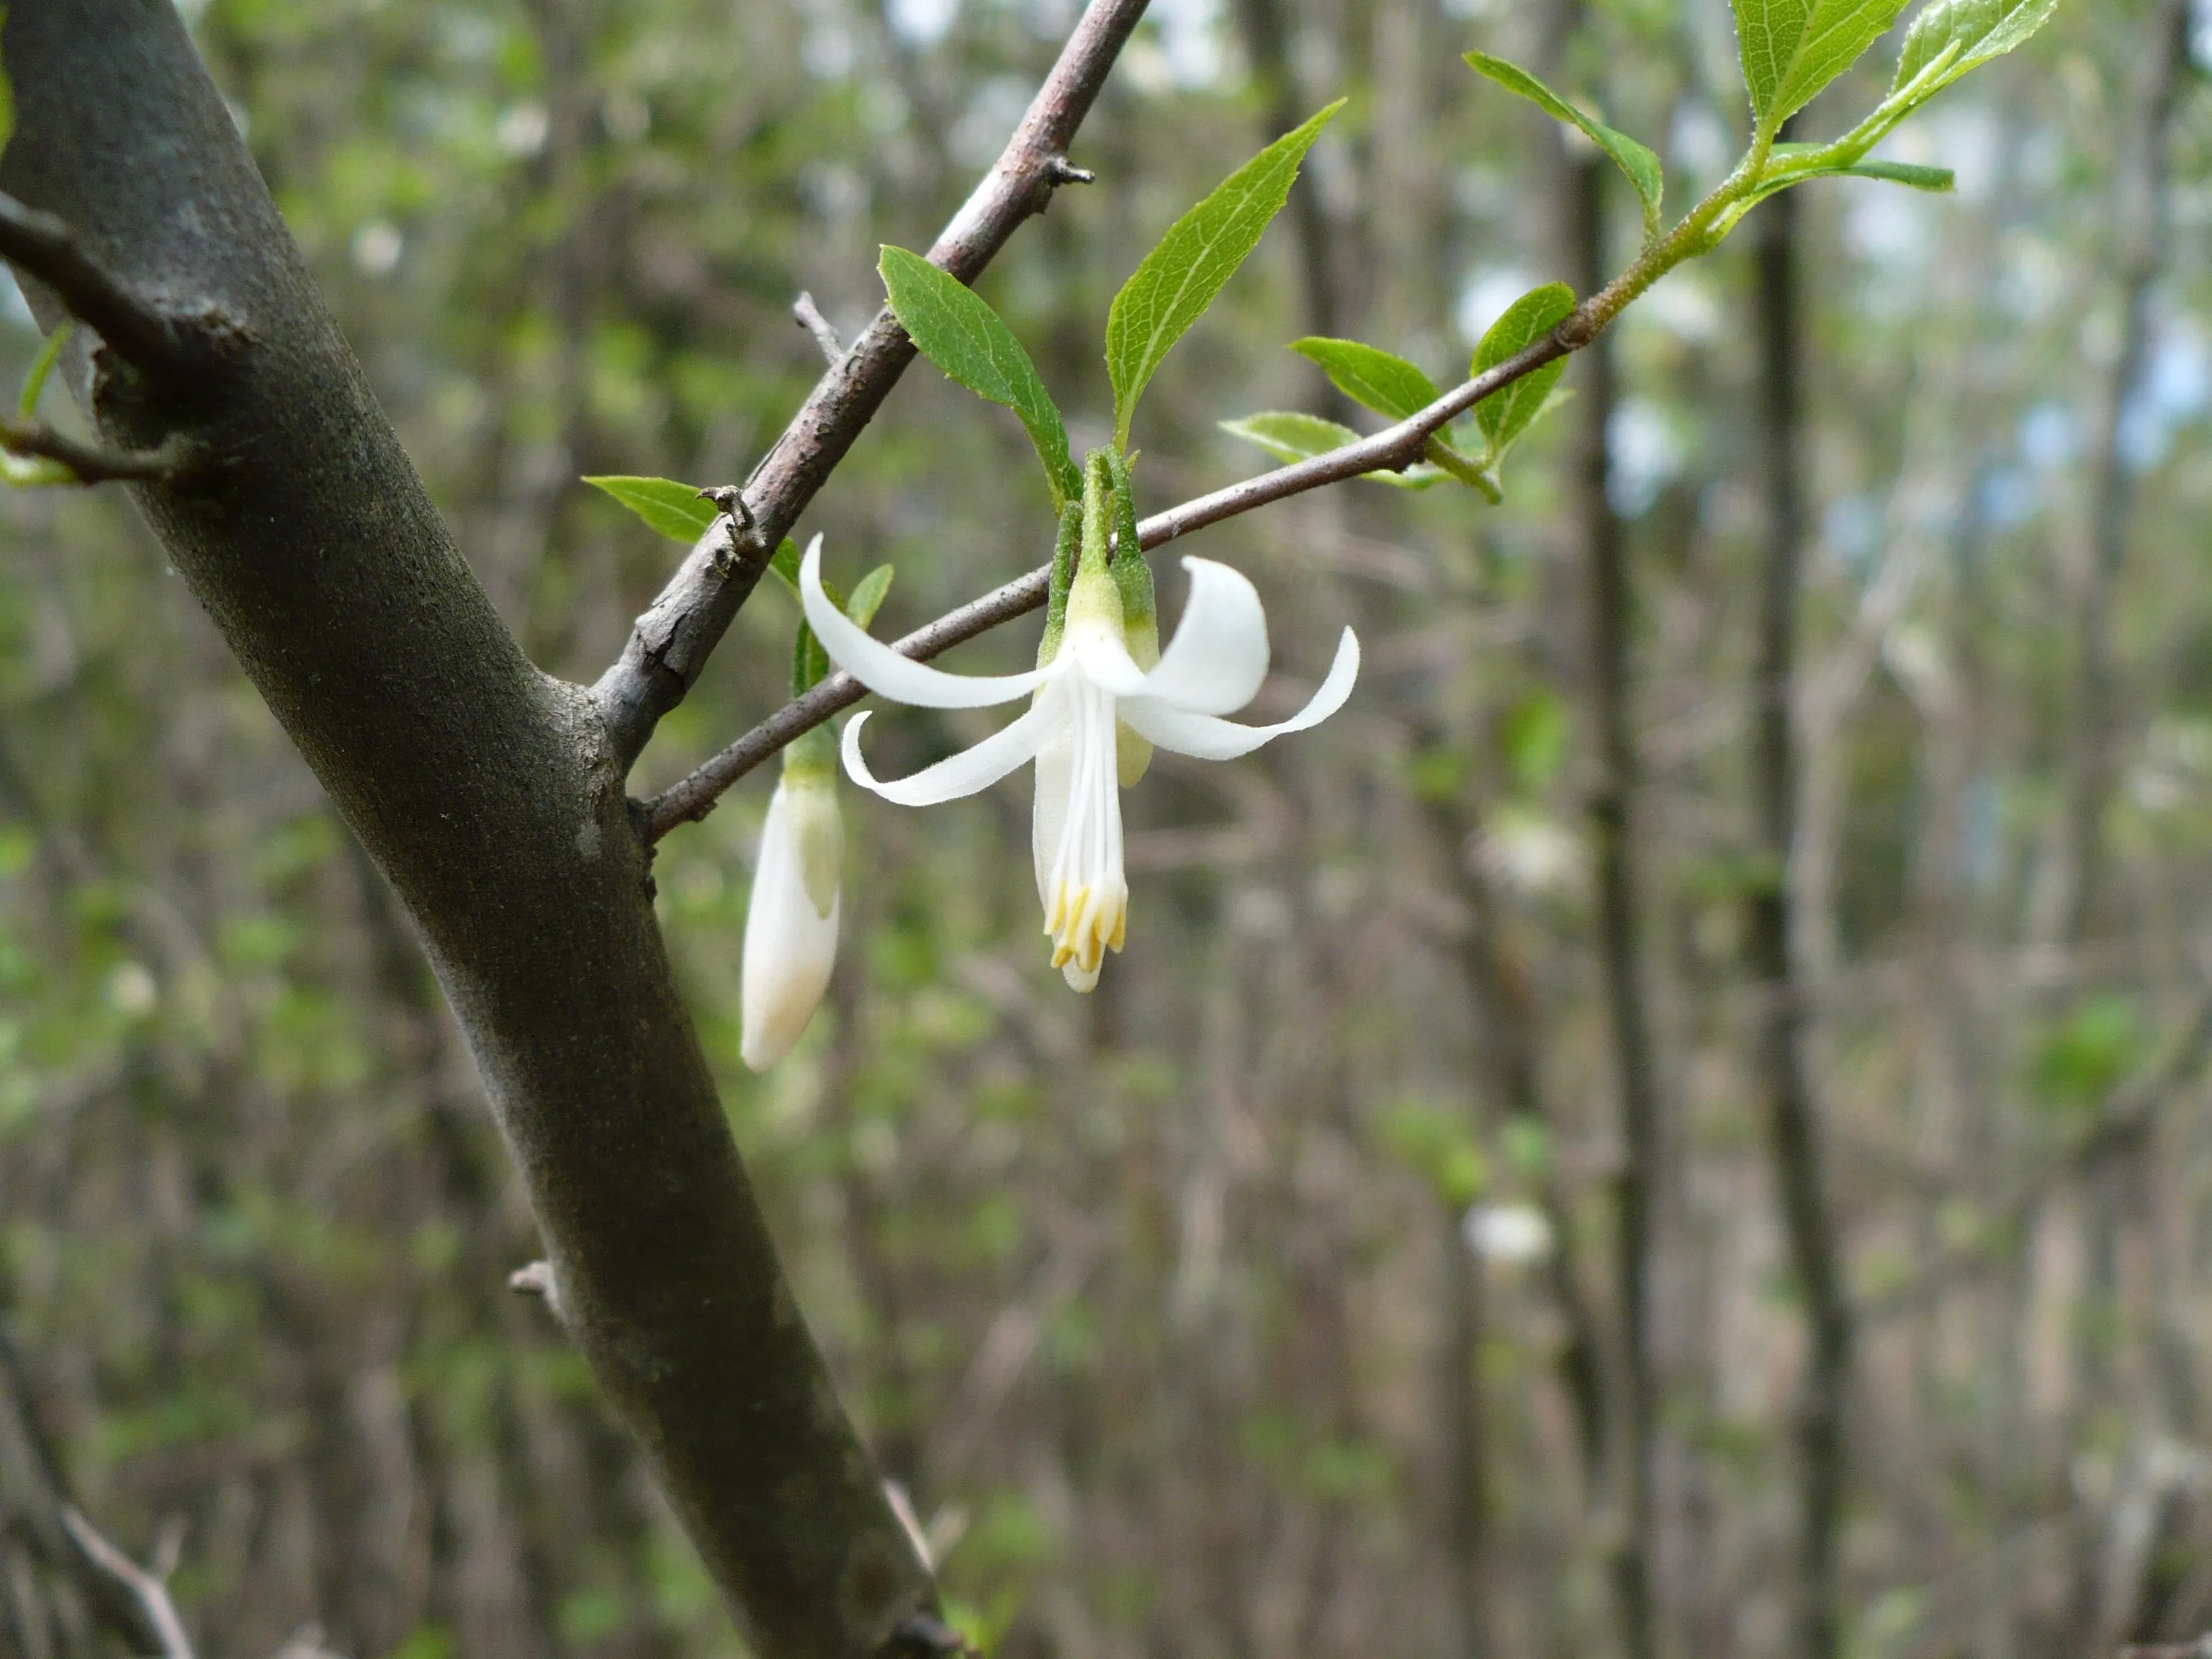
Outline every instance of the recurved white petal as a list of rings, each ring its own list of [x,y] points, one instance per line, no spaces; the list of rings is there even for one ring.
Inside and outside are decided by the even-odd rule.
[[[920,707],[950,708],[987,707],[1010,702],[1031,691],[1047,675],[1042,670],[1012,676],[964,676],[948,673],[900,654],[857,625],[829,599],[822,586],[819,567],[822,538],[817,533],[810,543],[800,567],[800,592],[808,623],[831,659],[872,691],[896,702]]]
[[[1101,629],[1078,629],[1071,625],[1062,649],[1072,655],[1078,669],[1093,685],[1117,698],[1142,693],[1147,676],[1130,653],[1124,641]]]
[[[1147,696],[1168,706],[1200,714],[1224,715],[1244,708],[1257,693],[1269,666],[1270,651],[1263,607],[1253,584],[1239,572],[1216,562],[1189,556],[1181,561],[1191,580],[1188,599],[1174,635],[1152,671],[1131,695]]]
[[[1279,736],[1312,727],[1337,711],[1348,697],[1357,677],[1360,652],[1352,629],[1346,628],[1330,672],[1305,707],[1291,718],[1268,726],[1249,726],[1173,706],[1152,696],[1127,699],[1118,703],[1119,718],[1160,748],[1201,759],[1224,761],[1246,754]]]
[[[846,771],[854,782],[894,804],[912,806],[935,805],[975,793],[994,784],[1035,757],[1049,732],[1049,717],[1042,702],[1005,728],[977,744],[904,779],[885,781],[874,778],[860,750],[859,736],[868,714],[855,714],[844,729],[842,752]]]
[[[1061,841],[1068,810],[1074,754],[1074,732],[1067,703],[1071,682],[1065,678],[1048,683],[1037,694],[1035,713],[1052,708],[1035,761],[1032,836],[1033,866],[1041,904],[1049,909],[1050,873]]]
[[[786,1055],[802,1033],[821,1000],[833,969],[842,902],[834,898],[827,917],[819,914],[805,890],[784,786],[780,783],[769,804],[754,878],[744,941],[741,975],[741,1058],[750,1070],[763,1073]]]

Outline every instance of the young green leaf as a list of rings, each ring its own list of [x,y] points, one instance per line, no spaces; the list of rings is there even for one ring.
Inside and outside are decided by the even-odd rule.
[[[1572,292],[1565,283],[1554,283],[1535,289],[1515,302],[1486,332],[1474,356],[1470,373],[1474,377],[1506,362],[1547,334],[1571,313],[1576,303]],[[1565,368],[1565,358],[1548,363],[1486,398],[1474,407],[1477,424],[1489,443],[1492,458],[1502,455],[1541,410]]]
[[[892,565],[884,564],[874,568],[860,580],[845,606],[846,613],[864,629],[871,624],[892,582],[894,573]]]
[[[791,538],[785,538],[780,544],[769,562],[769,569],[782,580],[788,591],[796,596],[799,592],[799,579],[800,556],[795,542]],[[825,579],[825,592],[829,591],[829,585]]]
[[[1741,68],[1760,137],[1771,138],[1782,124],[1839,76],[1893,25],[1905,0],[1734,0]]]
[[[907,250],[885,245],[878,265],[892,310],[920,349],[946,375],[987,399],[1012,410],[1023,421],[1044,467],[1056,509],[1080,494],[1081,478],[1071,455],[1062,418],[1037,374],[1032,360],[1003,320],[987,302],[953,276]]]
[[[799,574],[801,558],[795,542],[787,537],[780,544],[768,567],[795,599],[800,595]],[[823,580],[823,592],[832,603],[853,616],[860,601],[857,591],[854,599],[848,602],[838,585],[825,576]],[[888,588],[890,567],[884,565],[863,580],[863,586],[881,575],[884,587]],[[875,605],[879,605],[882,595],[878,592],[869,610],[871,621]]]
[[[27,420],[34,416],[46,386],[72,331],[72,324],[64,319],[47,337],[27,373],[18,405],[19,415]]]
[[[803,696],[830,672],[830,659],[807,623],[802,619],[798,624],[794,636],[791,666],[790,695],[794,700]]]
[[[583,477],[581,481],[611,495],[660,535],[688,544],[694,542],[709,528],[719,515],[719,508],[700,495],[696,487],[661,477],[608,475]]]
[[[1079,554],[1081,535],[1082,504],[1079,499],[1069,501],[1061,509],[1048,581],[1047,616],[1037,656],[1037,667],[1048,666],[1056,655],[1063,636],[1069,592]]]
[[[802,620],[798,625],[793,640],[791,671],[791,696],[799,697],[829,674],[833,665],[808,623]],[[823,583],[825,595],[864,628],[872,623],[892,581],[893,568],[888,564],[878,566],[863,577],[848,601],[829,580]],[[769,568],[796,595],[799,590],[797,577],[799,558],[795,543],[786,538],[770,560]]]
[[[1663,197],[1663,170],[1657,155],[1641,143],[1588,116],[1531,75],[1507,61],[1470,51],[1463,56],[1471,68],[1502,87],[1533,102],[1553,118],[1577,127],[1615,161],[1632,183],[1643,206],[1647,237],[1657,232]]]
[[[1222,430],[1255,444],[1285,463],[1296,463],[1361,441],[1360,434],[1333,421],[1298,412],[1273,411],[1219,422]],[[1425,462],[1398,472],[1382,471],[1359,475],[1367,479],[1400,488],[1422,489],[1443,481],[1447,474]]]
[[[1916,105],[1970,70],[2017,47],[2039,30],[2056,11],[2057,0],[1932,0],[1909,27],[1893,85],[1893,94],[1906,89],[1948,52],[1956,51],[1949,61],[1912,90]]]
[[[1340,391],[1362,406],[1396,421],[1406,419],[1442,396],[1428,376],[1411,362],[1356,341],[1312,336],[1292,343],[1291,348],[1320,366]]]
[[[1573,399],[1575,394],[1571,389],[1555,386],[1545,398],[1535,411],[1505,443],[1493,451],[1489,463],[1493,475],[1502,471],[1504,461],[1509,451],[1543,419]]]
[[[1170,348],[1207,309],[1285,202],[1304,157],[1345,100],[1340,99],[1261,151],[1172,225],[1116,295],[1109,313],[1105,353],[1115,399],[1115,447],[1127,451],[1135,405],[1142,392]]]
[[[1819,175],[1869,179],[1902,185],[1909,188],[1933,193],[1951,192],[1956,186],[1956,174],[1952,169],[1899,162],[1877,161],[1859,162]]]
[[[12,83],[3,63],[0,63],[0,150],[4,150],[13,131],[15,111]],[[0,5],[0,27],[4,27],[6,8]]]
[[[1949,169],[1898,162],[1853,161],[1840,154],[1824,161],[1814,157],[1803,165],[1792,166],[1762,180],[1758,187],[1734,204],[1716,220],[1708,234],[1715,243],[1729,234],[1753,207],[1784,190],[1818,178],[1864,178],[1897,184],[1933,193],[1948,192],[1955,187],[1955,174]]]

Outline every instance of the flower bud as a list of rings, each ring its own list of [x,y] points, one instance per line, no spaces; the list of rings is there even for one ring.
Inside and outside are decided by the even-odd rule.
[[[803,771],[788,768],[778,792],[785,799],[791,842],[795,850],[802,885],[818,917],[828,920],[837,904],[844,846],[842,815],[836,798],[834,771]]]
[[[769,804],[745,930],[741,981],[742,1058],[749,1069],[762,1073],[785,1056],[804,1030],[826,989],[835,958],[840,911],[838,881],[843,832],[832,778],[788,768]]]

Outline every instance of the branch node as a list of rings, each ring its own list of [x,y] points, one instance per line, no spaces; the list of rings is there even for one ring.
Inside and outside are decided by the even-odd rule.
[[[641,752],[659,718],[682,700],[781,539],[826,481],[916,354],[904,331],[887,308],[839,355],[767,453],[748,484],[754,525],[732,513],[742,533],[730,552],[702,544],[684,563],[634,629],[623,653],[597,684],[626,761]],[[1049,73],[994,165],[932,246],[931,256],[963,281],[970,281],[1060,183],[1089,181],[1092,174],[1067,164],[1064,154],[1146,9],[1146,0],[1090,0]],[[684,635],[688,643],[681,666],[672,668],[652,650],[647,629]]]
[[[90,1564],[126,1589],[139,1606],[159,1641],[164,1659],[193,1659],[192,1647],[165,1583],[181,1547],[182,1527],[179,1520],[165,1524],[156,1551],[156,1569],[151,1571],[139,1566],[106,1538],[74,1507],[64,1506],[60,1517],[73,1542]]]
[[[699,495],[716,506],[719,510],[730,518],[738,531],[750,533],[756,527],[754,514],[740,488],[734,486],[718,486],[700,489]]]
[[[161,304],[90,253],[66,220],[0,193],[0,257],[50,288],[70,313],[91,327],[117,356],[145,372],[180,376],[234,358],[250,337],[248,331],[210,300],[200,300],[183,307]]]
[[[792,307],[795,322],[811,335],[828,362],[835,366],[844,356],[845,348],[834,326],[822,312],[809,291],[801,290]]]
[[[568,1314],[560,1293],[556,1275],[550,1261],[538,1259],[512,1272],[507,1280],[509,1290],[516,1293],[539,1297],[558,1324],[566,1331],[568,1328]]]

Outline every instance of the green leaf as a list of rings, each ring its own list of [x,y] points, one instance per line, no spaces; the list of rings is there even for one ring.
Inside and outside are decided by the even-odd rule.
[[[1031,358],[994,308],[956,278],[908,250],[887,245],[882,248],[879,267],[892,310],[920,349],[946,375],[987,399],[1012,410],[1024,422],[1044,467],[1056,509],[1080,494],[1081,480],[1071,454],[1062,418],[1040,380]]]
[[[12,83],[3,63],[0,63],[0,151],[4,149],[12,134],[15,120],[15,109]],[[0,6],[0,28],[3,28],[7,14],[5,6]]]
[[[1079,555],[1081,535],[1082,506],[1080,500],[1071,500],[1061,509],[1048,585],[1047,617],[1036,665],[1041,668],[1048,665],[1055,657],[1063,636],[1068,596]]]
[[[1430,378],[1415,365],[1401,357],[1352,340],[1310,337],[1292,343],[1291,348],[1321,366],[1340,391],[1362,406],[1395,420],[1405,420],[1442,396]]]
[[[687,544],[696,542],[720,516],[719,508],[701,495],[696,487],[665,478],[647,477],[606,475],[583,477],[582,481],[616,499],[659,534]]]
[[[1650,148],[1587,115],[1526,71],[1504,60],[1470,51],[1463,56],[1471,68],[1506,89],[1533,102],[1553,118],[1577,127],[1613,160],[1632,183],[1644,210],[1647,237],[1657,230],[1663,197],[1663,169],[1659,158]]]
[[[1782,191],[1820,178],[1863,178],[1903,185],[1908,187],[1936,193],[1950,191],[1955,185],[1955,175],[1948,169],[1897,162],[1852,161],[1839,156],[1833,160],[1788,167],[1763,179],[1758,187],[1732,205],[1716,221],[1708,235],[1716,243],[1730,233],[1753,207]]]
[[[800,697],[828,673],[830,665],[826,652],[819,643],[810,625],[802,619],[797,625],[794,635],[791,665],[790,694],[793,700]]]
[[[1474,356],[1470,374],[1476,377],[1518,355],[1554,329],[1575,307],[1574,294],[1565,283],[1554,283],[1535,289],[1515,302],[1486,332]],[[1542,410],[1566,366],[1563,357],[1541,367],[1481,400],[1474,410],[1478,425],[1489,444],[1493,462],[1514,442]]]
[[[844,607],[848,617],[863,629],[872,623],[892,582],[894,573],[892,565],[884,564],[874,568],[860,580]]]
[[[47,337],[28,371],[18,405],[19,414],[27,420],[33,417],[46,386],[72,331],[72,325],[66,319],[58,324]]]
[[[836,582],[825,576],[822,582],[824,594],[832,603],[866,625],[872,618],[890,582],[890,566],[881,566],[865,577],[849,602]],[[795,599],[800,596],[799,575],[801,559],[795,541],[786,537],[771,557],[768,568]],[[860,616],[860,608],[871,584],[880,580],[880,591],[875,592],[866,607],[866,617]]]
[[[1913,21],[1905,39],[1893,86],[1893,94],[1913,87],[1912,102],[1916,105],[1976,67],[2014,49],[2038,31],[2055,12],[2057,0],[1933,0]],[[1938,59],[1955,50],[1948,64],[1937,68]],[[1925,83],[1915,88],[1912,83],[1933,68]]]
[[[1742,70],[1760,135],[1770,137],[1787,118],[1839,76],[1893,25],[1905,0],[1733,0]]]
[[[1275,411],[1219,422],[1221,429],[1255,444],[1285,463],[1296,463],[1361,441],[1359,434],[1335,422],[1299,412]],[[1382,471],[1359,475],[1368,479],[1401,488],[1419,489],[1431,487],[1448,476],[1439,468],[1421,463],[1401,473]]]
[[[788,590],[795,595],[799,592],[799,576],[801,560],[796,544],[791,538],[786,538],[781,543],[770,560],[769,568],[781,580]],[[825,580],[825,592],[829,587]]]
[[[1257,243],[1268,223],[1285,204],[1304,157],[1345,100],[1340,99],[1261,151],[1172,225],[1116,295],[1110,308],[1106,337],[1106,355],[1115,403],[1115,447],[1127,451],[1136,402],[1168,351],[1207,308]]]
[[[1955,189],[1956,179],[1953,169],[1891,161],[1862,161],[1814,176],[1863,178],[1894,183],[1914,189],[1934,193],[1945,193]]]

